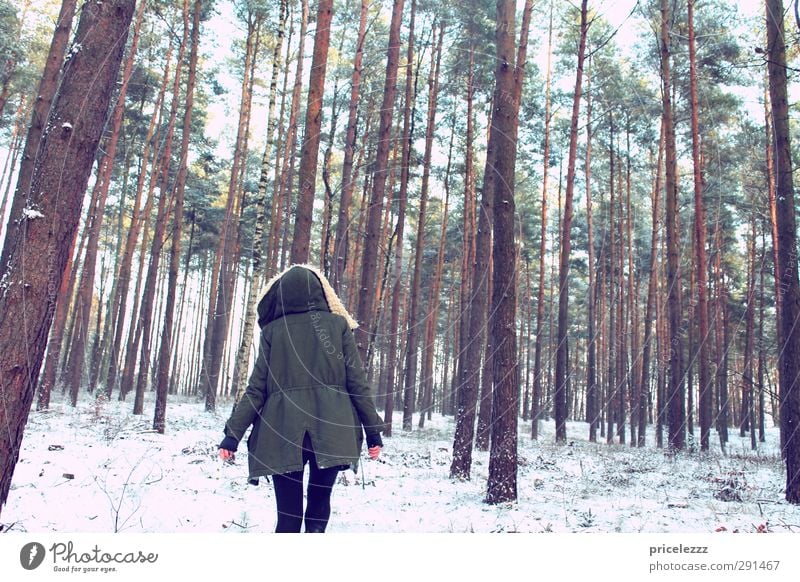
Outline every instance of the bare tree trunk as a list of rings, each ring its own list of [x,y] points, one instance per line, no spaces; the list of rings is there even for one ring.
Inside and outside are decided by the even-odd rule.
[[[267,237],[265,256],[265,277],[277,270],[278,263],[280,234],[283,222],[285,182],[287,163],[292,151],[296,132],[297,118],[301,94],[303,58],[308,15],[308,2],[302,2],[301,6],[302,14],[297,63],[295,69],[295,78],[291,98],[288,127],[284,128],[287,89],[288,85],[290,56],[292,47],[292,38],[294,31],[294,20],[290,16],[285,70],[283,79],[281,105],[278,120],[279,127],[275,158],[275,169],[271,210],[270,228]],[[286,140],[282,138],[286,133]]]
[[[618,261],[617,265],[618,273],[617,283],[618,287],[618,312],[616,336],[618,343],[616,371],[618,392],[617,409],[617,433],[619,444],[625,445],[626,439],[626,415],[627,383],[629,376],[627,364],[627,339],[628,319],[629,315],[626,311],[626,281],[624,266],[626,248],[624,234],[624,223],[630,218],[624,214],[622,163],[618,167],[618,183],[619,219],[616,223],[618,227],[618,238],[620,250],[617,256]],[[625,155],[629,159],[629,146]]]
[[[89,217],[86,254],[78,287],[78,293],[74,307],[76,320],[76,332],[72,340],[72,345],[67,371],[66,383],[70,393],[72,406],[76,406],[79,389],[83,379],[84,363],[90,314],[92,305],[96,263],[99,240],[116,152],[122,125],[126,95],[136,54],[146,1],[142,1],[138,8],[132,36],[132,43],[123,68],[121,84],[111,120],[111,135],[104,155],[99,165],[95,186],[97,203],[93,215]]]
[[[384,420],[387,430],[385,434],[390,437],[395,405],[395,388],[397,373],[396,363],[398,359],[398,344],[401,334],[400,320],[401,292],[405,287],[402,273],[405,223],[406,215],[411,143],[413,138],[413,117],[412,113],[415,109],[415,94],[413,84],[413,69],[415,9],[416,3],[412,3],[407,52],[407,61],[403,126],[403,134],[401,142],[401,174],[398,205],[398,217],[394,237],[396,239],[391,309],[390,318],[386,394],[384,412]],[[408,430],[403,419],[403,430]],[[368,360],[363,363],[368,366]]]
[[[627,255],[628,269],[627,286],[630,339],[630,350],[626,355],[626,382],[630,403],[630,446],[635,448],[637,441],[638,417],[640,397],[637,390],[639,378],[641,374],[639,368],[640,364],[639,327],[639,274],[635,276],[634,265],[633,229],[634,216],[631,201],[632,179],[632,158],[630,144],[631,129],[629,116],[626,116],[626,171]]]
[[[709,440],[712,418],[712,386],[710,377],[708,343],[710,337],[709,330],[707,288],[706,225],[703,197],[702,156],[699,129],[699,111],[697,81],[694,18],[694,8],[695,0],[688,0],[689,51],[690,65],[692,143],[694,174],[695,220],[695,248],[698,295],[699,351],[698,371],[699,375],[699,398],[700,436],[701,450],[705,451],[709,449]]]
[[[296,209],[294,230],[290,260],[293,264],[307,262],[309,258],[310,235],[316,182],[317,164],[321,131],[321,113],[327,65],[327,55],[330,37],[330,29],[333,7],[333,0],[319,0],[316,22],[316,30],[307,101],[305,128],[305,135],[303,143],[299,173],[299,196]]]
[[[547,69],[545,97],[544,139],[541,214],[541,222],[539,256],[539,268],[537,302],[534,365],[534,380],[531,417],[532,421],[532,429],[531,436],[534,440],[538,439],[539,429],[540,410],[542,395],[542,367],[541,363],[543,346],[542,338],[545,309],[545,269],[547,222],[547,193],[549,173],[551,108],[551,70],[553,26],[553,5],[551,1],[550,8],[550,17],[548,31],[548,46]]]
[[[486,154],[485,170],[475,245],[475,258],[471,272],[472,280],[470,285],[471,291],[468,311],[463,304],[461,310],[469,315],[462,322],[462,326],[467,326],[464,342],[460,345],[461,352],[458,369],[459,373],[457,393],[456,428],[454,437],[453,454],[450,471],[451,478],[469,481],[471,468],[481,359],[481,352],[484,347],[487,313],[489,264],[490,260],[494,178],[493,173],[496,169],[494,161],[495,151],[491,131]]]
[[[576,170],[578,126],[588,25],[587,18],[587,0],[581,0],[580,36],[575,89],[573,95],[573,101],[568,159],[567,179],[564,206],[564,211],[561,240],[559,278],[558,337],[557,342],[555,392],[554,398],[557,442],[566,442],[567,401],[566,386],[568,371],[567,351],[569,283],[569,261],[571,249],[571,229],[573,214],[572,206]]]
[[[161,166],[158,173],[160,196],[150,251],[150,259],[143,291],[141,306],[137,320],[137,333],[141,341],[140,364],[135,385],[134,414],[143,414],[144,396],[150,373],[151,355],[151,328],[160,263],[167,218],[172,201],[172,197],[168,183],[175,123],[177,115],[181,81],[183,59],[188,42],[189,32],[188,28],[184,26],[178,57],[172,93],[172,102]],[[131,366],[123,378],[122,393],[127,393],[129,388],[124,385],[129,377],[132,382],[133,370]],[[185,14],[188,10],[188,0],[184,0],[183,10]],[[135,353],[132,361],[135,362]]]
[[[677,204],[678,193],[675,136],[673,116],[671,69],[670,34],[671,13],[668,0],[661,0],[661,57],[662,99],[666,150],[666,218],[668,311],[670,342],[669,351],[670,355],[669,396],[669,449],[680,450],[685,449],[686,413],[683,356],[683,342],[681,326],[681,299],[679,254],[680,240],[677,222],[678,209]]]
[[[38,150],[40,154],[32,170],[30,187],[17,194],[10,219],[20,226],[8,234],[3,254],[9,260],[2,276],[9,285],[0,299],[0,366],[3,378],[0,393],[4,406],[0,408],[0,508],[7,499],[44,352],[56,302],[55,291],[60,288],[80,216],[83,196],[107,113],[134,9],[132,0],[107,0],[103,2],[90,2],[84,5],[75,38],[81,49],[74,52],[62,77],[60,88],[53,100],[52,121],[42,136]]]
[[[474,91],[474,45],[470,42],[466,92],[467,120],[466,118],[464,189],[461,265],[459,304],[460,314],[457,319],[458,332],[456,336],[457,341],[454,351],[455,362],[453,368],[451,407],[454,413],[460,398],[460,388],[463,375],[462,368],[465,364],[466,348],[469,342],[470,302],[476,244],[475,201],[474,145],[474,115],[473,111]]]
[[[515,4],[513,0],[499,1],[497,3],[497,26],[495,31],[497,54],[494,101],[490,140],[494,145],[496,153],[492,167],[493,191],[493,255],[491,311],[491,334],[494,388],[492,407],[492,433],[486,502],[492,504],[517,500],[517,427],[519,407],[519,374],[517,358],[516,317],[516,262],[514,184],[519,110],[526,59],[529,27],[533,0],[526,0],[523,14],[518,54],[514,55]]]
[[[175,188],[175,200],[169,270],[163,327],[157,367],[156,384],[156,398],[153,429],[160,434],[164,434],[166,425],[166,409],[170,369],[170,357],[177,286],[180,259],[185,187],[187,173],[189,140],[190,141],[198,56],[199,50],[200,20],[203,0],[194,0],[190,57],[185,100],[179,168]],[[184,10],[184,28],[189,29],[188,10]]]
[[[152,188],[149,189],[144,211],[140,208],[142,195],[145,187],[146,170],[152,155],[154,172],[157,166],[158,154],[153,138],[156,128],[160,122],[160,113],[154,113],[151,118],[140,161],[135,198],[133,205],[131,222],[126,237],[123,255],[117,274],[117,286],[111,306],[111,321],[110,325],[114,335],[111,347],[108,369],[104,371],[105,377],[106,395],[110,397],[116,384],[117,376],[122,349],[122,339],[132,268],[133,257],[143,222],[147,220],[152,206]],[[160,112],[164,101],[168,83],[173,45],[169,43],[165,59],[165,67],[162,82],[155,105],[155,112]]]
[[[596,296],[593,218],[591,175],[592,129],[591,121],[592,117],[592,103],[590,86],[591,78],[590,72],[591,64],[591,59],[586,68],[586,81],[587,85],[586,98],[586,133],[585,174],[588,250],[588,267],[589,283],[587,293],[588,316],[587,329],[588,340],[587,353],[587,383],[586,406],[586,419],[589,424],[589,442],[597,442],[597,425],[599,416],[597,392],[597,376],[596,361],[597,341],[595,329],[595,306]],[[540,251],[544,256],[544,247]],[[543,271],[539,277],[543,278]]]
[[[394,110],[397,74],[399,62],[400,40],[400,31],[404,0],[394,0],[390,29],[383,101],[380,112],[380,120],[371,194],[369,204],[366,234],[363,250],[361,276],[358,299],[357,317],[361,325],[356,331],[356,339],[363,365],[368,365],[369,338],[367,332],[372,326],[371,315],[373,311],[374,296],[370,291],[374,286],[377,265],[378,239],[380,232],[380,221],[387,176],[389,154],[391,143],[392,118]]]
[[[219,388],[220,376],[228,377],[221,373],[232,311],[231,307],[235,293],[235,287],[239,249],[237,243],[243,206],[243,195],[242,182],[240,173],[246,161],[250,110],[252,99],[251,74],[255,59],[262,20],[251,12],[247,14],[247,34],[238,124],[230,180],[228,186],[226,212],[218,249],[220,261],[216,294],[211,296],[213,304],[208,307],[213,315],[207,328],[207,348],[204,366],[206,405],[207,412],[215,410],[217,392]]]
[[[334,259],[332,284],[338,292],[341,287],[348,256],[350,217],[350,209],[355,182],[353,178],[353,163],[357,136],[358,114],[358,103],[360,95],[363,56],[369,0],[361,0],[358,35],[356,45],[356,51],[351,78],[351,91],[348,112],[348,122],[346,131],[342,172],[341,192],[339,213],[334,243]]]
[[[747,294],[745,308],[745,338],[743,372],[742,379],[742,412],[740,420],[741,436],[745,436],[745,430],[750,431],[751,443],[751,449],[756,450],[754,407],[754,351],[756,282],[755,268],[756,256],[755,252],[756,238],[756,231],[755,216],[751,214],[751,230],[747,246]]]
[[[718,215],[715,230],[715,277],[717,290],[716,295],[716,321],[715,330],[718,349],[717,360],[717,386],[719,406],[717,427],[721,449],[724,453],[728,438],[729,410],[728,383],[728,353],[729,339],[727,299],[727,294],[722,267],[720,239],[720,220]]]
[[[58,295],[62,300],[56,301],[54,317],[52,322],[47,345],[47,355],[41,375],[37,404],[37,410],[49,409],[52,389],[56,382],[56,372],[61,351],[68,312],[70,304],[69,300],[73,266],[74,248],[77,240],[74,235],[68,255]]]
[[[482,339],[485,343],[483,350],[483,359],[480,371],[477,422],[477,427],[474,445],[477,450],[484,451],[489,450],[492,415],[494,379],[493,374],[493,351],[491,333],[486,333]],[[488,266],[486,276],[488,281],[487,294],[487,301],[491,304],[493,289],[493,280],[492,282],[494,264],[493,259],[493,251],[490,247]]]
[[[2,203],[0,206],[0,227],[5,226],[5,219],[9,202],[12,202],[12,197],[10,193],[13,180],[13,169],[17,167],[17,163],[23,147],[23,133],[25,129],[24,124],[29,106],[24,95],[20,97],[20,103],[15,116],[15,123],[12,131],[11,142],[4,166],[0,186],[5,182],[5,187],[3,188]],[[4,240],[6,233],[3,229],[0,240]]]
[[[778,273],[780,278],[781,310],[779,325],[781,332],[780,339],[782,343],[779,356],[780,414],[787,471],[786,500],[794,504],[800,503],[800,381],[800,326],[796,325],[800,317],[800,282],[798,276],[797,238],[792,170],[787,91],[786,50],[783,21],[783,0],[767,0],[768,66],[773,123],[776,184],[776,202],[778,234]]]
[[[410,295],[409,321],[407,339],[403,417],[403,430],[411,430],[417,380],[418,346],[418,328],[422,326],[419,320],[419,300],[422,271],[422,261],[425,242],[425,223],[427,219],[427,209],[431,162],[435,127],[439,69],[441,61],[441,53],[443,28],[440,28],[440,36],[436,55],[432,50],[432,60],[428,82],[429,93],[422,182],[421,186],[414,265]],[[415,0],[412,0],[412,11],[415,6]]]
[[[662,122],[655,171],[655,177],[652,198],[652,227],[648,290],[644,321],[644,337],[642,351],[641,376],[639,383],[639,425],[637,446],[645,447],[645,436],[647,420],[647,412],[649,400],[649,386],[650,358],[653,340],[652,335],[652,326],[657,290],[658,248],[659,243],[660,215],[661,170],[663,157],[664,139],[663,123]]]
[[[436,266],[433,281],[428,300],[428,309],[429,317],[427,322],[422,377],[424,384],[424,398],[418,426],[423,429],[426,415],[430,418],[433,407],[434,377],[435,373],[434,365],[435,341],[439,318],[441,289],[444,266],[446,236],[448,223],[451,165],[455,131],[455,124],[456,118],[454,113],[452,120],[451,133],[448,152],[448,160],[443,183],[445,191],[442,213],[442,220]],[[441,48],[444,35],[444,25],[442,25],[439,48]],[[450,334],[450,327],[446,326],[446,334]]]
[[[762,250],[759,273],[759,311],[758,364],[758,394],[759,398],[758,417],[759,442],[763,443],[766,441],[765,426],[765,378],[766,360],[764,330],[764,318],[765,314],[764,310],[765,304],[764,287],[765,269],[767,252],[764,229],[762,223]]]
[[[13,222],[22,212],[29,195],[32,177],[43,151],[40,143],[47,129],[48,121],[53,110],[52,105],[59,88],[59,80],[65,60],[65,52],[70,38],[77,0],[62,0],[60,11],[57,19],[43,72],[36,91],[31,113],[31,120],[27,132],[19,169],[16,188],[5,233],[5,240],[9,241],[20,235],[16,232],[21,224]],[[9,261],[10,246],[6,244],[0,258],[0,279],[5,275]]]

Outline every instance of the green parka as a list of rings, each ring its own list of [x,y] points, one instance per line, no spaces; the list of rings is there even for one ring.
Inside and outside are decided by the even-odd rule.
[[[368,446],[382,445],[380,434],[384,425],[376,410],[370,387],[366,380],[352,330],[357,325],[346,311],[325,277],[312,267],[296,264],[275,277],[266,287],[258,306],[258,322],[261,327],[259,352],[245,392],[238,400],[224,430],[226,438],[221,447],[235,449],[224,445],[233,439],[238,445],[249,426],[254,426],[247,441],[250,480],[265,476],[303,470],[302,447],[304,435],[308,433],[319,467],[347,466],[356,469],[363,441],[362,425],[367,435]]]

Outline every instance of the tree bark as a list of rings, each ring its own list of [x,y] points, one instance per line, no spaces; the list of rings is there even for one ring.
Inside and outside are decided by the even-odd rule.
[[[455,115],[453,115],[447,161],[443,184],[445,195],[442,210],[442,219],[436,265],[433,281],[428,300],[428,306],[429,317],[427,322],[422,375],[424,386],[424,399],[419,421],[419,427],[423,429],[426,415],[430,418],[433,407],[434,379],[435,372],[434,363],[436,334],[438,326],[441,298],[440,299],[444,266],[446,237],[448,223],[450,188],[449,182],[451,174],[453,145],[455,134]],[[441,48],[444,35],[444,25],[442,25],[439,48]],[[450,335],[450,327],[446,326],[446,333]],[[444,379],[449,375],[445,371]]]
[[[356,341],[363,365],[368,365],[367,357],[370,339],[367,332],[372,326],[371,316],[374,304],[374,294],[369,290],[374,289],[376,273],[381,213],[385,191],[389,154],[391,143],[392,121],[394,109],[400,46],[400,31],[404,0],[394,0],[390,26],[383,100],[380,112],[380,117],[377,148],[374,164],[374,171],[368,213],[366,233],[363,250],[361,276],[358,295],[357,318],[360,324],[356,331]]]
[[[60,11],[56,23],[43,72],[36,91],[36,98],[33,103],[31,117],[21,158],[16,188],[12,202],[12,207],[6,227],[5,241],[21,236],[16,232],[20,225],[14,222],[14,218],[20,215],[28,198],[33,174],[42,154],[41,141],[48,125],[48,121],[53,110],[52,105],[59,88],[59,79],[64,68],[66,49],[70,38],[77,0],[62,0]],[[0,257],[0,279],[5,275],[9,261],[10,245],[4,245],[4,249]],[[6,214],[2,213],[0,220]]]
[[[172,93],[172,101],[161,165],[157,173],[160,193],[155,225],[150,248],[150,258],[143,290],[143,295],[136,325],[136,333],[140,340],[140,347],[135,350],[140,353],[140,363],[136,380],[133,413],[137,415],[143,414],[144,398],[145,389],[149,381],[151,360],[151,344],[153,313],[155,306],[156,290],[167,219],[172,196],[169,187],[169,170],[172,159],[172,149],[175,123],[177,116],[184,56],[188,42],[189,30],[184,27],[180,45]],[[133,381],[133,367],[136,357],[135,352],[125,372],[121,393],[127,393],[130,388],[125,385],[128,380]],[[188,10],[188,0],[184,0],[183,10],[185,14]]]
[[[403,134],[401,142],[401,176],[398,197],[398,216],[394,236],[396,241],[395,250],[392,297],[390,319],[386,390],[384,412],[384,420],[387,430],[386,434],[391,437],[395,402],[395,387],[397,374],[398,344],[401,333],[400,319],[401,297],[405,286],[402,272],[408,185],[411,147],[413,136],[413,116],[415,96],[413,88],[413,69],[415,9],[415,1],[412,5],[409,29],[403,124]],[[403,426],[406,431],[405,422],[404,418]]]
[[[490,142],[494,143],[495,153],[490,171],[493,182],[493,257],[491,311],[491,334],[494,386],[492,406],[492,432],[486,502],[492,504],[517,500],[517,424],[519,408],[519,374],[517,358],[516,317],[516,276],[515,211],[514,192],[516,151],[520,101],[526,56],[528,25],[533,2],[527,0],[523,14],[522,31],[518,56],[514,56],[515,4],[514,0],[498,0],[496,7],[497,23],[495,33],[497,56],[495,75],[494,109],[492,115]]]
[[[247,16],[247,33],[238,124],[230,179],[227,194],[226,212],[218,249],[220,264],[215,292],[212,296],[212,303],[209,308],[212,315],[207,330],[207,348],[203,376],[207,381],[205,388],[206,402],[206,411],[214,411],[216,404],[216,398],[221,376],[227,377],[221,373],[223,364],[224,352],[229,330],[238,264],[239,248],[237,244],[243,207],[243,194],[241,174],[246,161],[250,110],[252,99],[251,75],[257,50],[257,38],[260,31],[261,19],[250,12]]]
[[[78,294],[74,306],[76,321],[76,332],[73,338],[67,370],[66,384],[71,396],[71,406],[76,406],[79,389],[83,379],[85,352],[88,336],[89,319],[92,306],[96,264],[99,240],[116,152],[122,125],[126,95],[137,50],[146,1],[142,1],[137,10],[130,49],[124,63],[120,89],[111,119],[111,133],[104,156],[99,164],[95,186],[97,203],[93,215],[89,217],[86,252],[78,288]]]
[[[416,246],[411,286],[408,328],[406,348],[405,382],[403,406],[403,430],[411,430],[417,382],[418,346],[418,330],[423,326],[419,320],[419,301],[422,271],[422,263],[425,241],[425,223],[427,219],[427,210],[431,163],[436,116],[436,108],[438,93],[438,74],[441,61],[441,38],[436,53],[432,52],[432,60],[428,82],[429,92],[422,179],[417,226]],[[415,6],[415,0],[412,0],[412,11]]]
[[[270,87],[270,95],[268,109],[266,144],[261,164],[261,170],[257,194],[253,203],[257,212],[251,253],[252,279],[248,296],[241,341],[237,354],[236,370],[231,391],[238,399],[245,386],[250,349],[253,343],[253,332],[258,301],[260,300],[259,291],[264,280],[264,259],[268,250],[265,244],[265,227],[267,216],[266,197],[273,151],[276,120],[274,114],[277,98],[277,85],[281,61],[286,20],[288,11],[287,0],[281,0],[280,12],[276,44],[273,51],[273,64]],[[274,196],[271,204],[275,204]]]
[[[542,336],[545,311],[545,280],[547,221],[547,193],[549,173],[551,108],[551,75],[553,24],[553,2],[550,6],[550,16],[548,30],[548,52],[545,96],[543,165],[541,211],[541,223],[539,247],[539,265],[535,341],[532,406],[531,416],[532,426],[531,436],[534,440],[538,439],[540,411],[542,395],[542,361],[543,340]]]
[[[558,333],[556,359],[555,393],[554,397],[556,429],[556,442],[566,442],[567,401],[566,386],[568,372],[567,350],[569,283],[569,263],[571,248],[571,229],[573,214],[573,197],[576,168],[578,127],[588,26],[587,17],[587,0],[581,0],[580,36],[576,77],[573,99],[567,172],[560,254],[559,277]]]
[[[190,57],[188,70],[179,167],[176,179],[171,248],[166,300],[156,379],[156,398],[153,429],[160,434],[164,434],[166,426],[166,409],[169,381],[173,326],[180,259],[185,189],[187,173],[189,140],[190,140],[199,47],[200,19],[202,8],[202,0],[194,0]],[[188,30],[188,11],[184,11],[184,27]]]
[[[589,425],[589,442],[597,442],[597,425],[599,417],[597,387],[597,368],[596,363],[597,341],[595,327],[595,308],[596,296],[594,238],[591,175],[592,133],[592,103],[590,86],[591,78],[590,70],[591,64],[591,59],[586,68],[587,97],[586,112],[586,134],[585,175],[587,224],[588,270],[589,283],[587,292],[588,318],[587,327],[588,343],[587,347],[586,418]],[[544,255],[544,248],[540,250]]]
[[[153,194],[159,159],[157,141],[154,137],[156,129],[161,123],[161,111],[170,77],[170,68],[173,46],[171,41],[166,52],[164,74],[155,107],[156,113],[151,118],[140,162],[133,212],[125,243],[125,249],[117,276],[118,283],[112,306],[112,319],[111,326],[114,331],[114,335],[106,378],[106,394],[110,397],[115,386],[122,352],[122,336],[127,310],[127,300],[131,279],[133,258],[140,231],[144,232],[135,297],[138,299],[141,282],[142,262],[144,257],[150,217],[153,204]],[[129,340],[124,371],[132,378],[136,349]],[[151,159],[150,153],[153,149],[152,160],[152,172],[144,209],[140,209],[141,198],[145,187],[146,171]],[[130,336],[134,338],[136,325],[131,325]],[[120,399],[124,399],[124,391],[120,389]],[[134,307],[132,321],[136,321]]]
[[[666,171],[666,224],[667,246],[667,276],[669,335],[669,364],[668,400],[669,448],[675,450],[685,449],[686,415],[686,403],[683,373],[683,349],[681,305],[681,280],[679,259],[680,243],[677,221],[678,208],[677,204],[678,194],[675,134],[673,117],[672,88],[670,58],[670,26],[671,18],[669,0],[661,0],[661,65],[663,117],[665,129]]]
[[[348,120],[345,139],[342,173],[340,205],[335,237],[334,242],[334,259],[332,284],[338,292],[341,288],[348,257],[350,218],[350,209],[355,182],[353,178],[353,163],[357,137],[358,117],[358,105],[360,94],[363,57],[369,0],[361,0],[358,34],[351,81],[351,91],[348,112]]]
[[[690,65],[692,144],[694,174],[695,222],[695,245],[698,298],[697,304],[700,342],[698,367],[699,377],[699,410],[701,451],[709,450],[709,438],[712,419],[712,386],[710,377],[708,344],[710,336],[709,331],[707,291],[708,286],[707,277],[708,270],[706,252],[706,223],[703,196],[702,158],[699,122],[699,105],[698,100],[694,19],[694,8],[695,0],[688,0],[689,51]]]
[[[650,359],[653,341],[652,328],[657,289],[658,252],[660,223],[660,210],[661,172],[664,144],[664,127],[662,122],[661,126],[652,197],[652,227],[648,290],[644,321],[644,335],[642,353],[641,374],[638,391],[640,399],[638,404],[639,408],[638,447],[645,447],[646,438],[647,413],[649,400],[650,370]]]
[[[0,298],[0,365],[3,379],[0,394],[5,405],[0,410],[0,507],[6,502],[36,384],[56,301],[56,290],[60,287],[80,216],[83,196],[106,117],[134,9],[133,0],[89,1],[84,5],[76,33],[76,47],[62,76],[60,88],[55,96],[49,124],[41,139],[38,158],[31,175],[31,188],[18,193],[21,199],[11,217],[19,226],[6,240],[4,256],[10,261],[2,277],[5,289]]]
[[[305,134],[302,150],[299,174],[299,196],[296,208],[294,232],[290,259],[292,263],[308,263],[309,256],[310,236],[317,171],[317,164],[321,131],[322,104],[327,65],[327,55],[330,38],[330,29],[333,7],[333,0],[319,0],[316,22],[316,30],[308,93],[305,126]]]
[[[796,325],[800,317],[800,282],[798,276],[797,238],[792,169],[787,90],[786,44],[782,14],[783,16],[783,0],[766,0],[766,11],[768,46],[768,69],[773,122],[778,242],[778,271],[780,279],[781,312],[778,324],[781,330],[781,348],[779,358],[780,414],[787,471],[786,498],[790,503],[800,504],[800,326]]]

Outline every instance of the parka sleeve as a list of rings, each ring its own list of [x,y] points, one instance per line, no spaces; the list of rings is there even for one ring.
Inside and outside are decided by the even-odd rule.
[[[224,431],[225,436],[234,438],[237,442],[241,441],[245,432],[255,421],[267,398],[267,382],[269,371],[269,363],[270,343],[263,332],[260,338],[259,352],[245,392],[235,406],[225,426]]]
[[[361,359],[357,349],[354,335],[348,326],[345,326],[342,339],[343,353],[347,376],[346,387],[367,437],[367,443],[369,447],[376,446],[383,446],[380,434],[384,429],[384,423],[377,412],[372,391],[364,372]]]

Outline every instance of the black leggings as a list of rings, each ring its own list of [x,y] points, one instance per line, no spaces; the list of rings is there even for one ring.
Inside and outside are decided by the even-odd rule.
[[[305,532],[310,533],[324,533],[331,513],[330,500],[332,489],[341,467],[334,467],[322,469],[317,466],[316,458],[307,432],[303,444],[303,463],[309,463],[310,475],[307,492],[307,506],[304,515],[303,508],[303,470],[299,471],[273,475],[278,517],[275,533],[299,533],[305,516]]]

